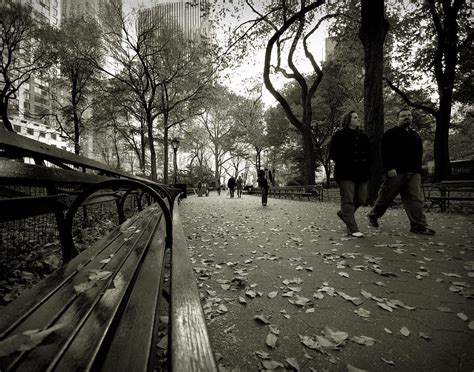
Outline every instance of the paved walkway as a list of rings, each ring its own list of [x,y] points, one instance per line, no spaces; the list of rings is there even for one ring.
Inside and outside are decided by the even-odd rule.
[[[474,367],[474,293],[474,219],[470,216],[434,213],[428,213],[428,222],[438,233],[432,237],[415,235],[408,232],[408,221],[402,209],[392,209],[380,220],[381,229],[369,228],[365,218],[368,209],[362,208],[358,213],[360,227],[367,237],[360,239],[345,237],[345,228],[336,216],[337,204],[271,199],[267,208],[262,207],[258,198],[250,195],[237,200],[211,194],[211,197],[190,197],[181,203],[182,215],[212,340],[222,370],[297,369],[304,371],[472,371]]]

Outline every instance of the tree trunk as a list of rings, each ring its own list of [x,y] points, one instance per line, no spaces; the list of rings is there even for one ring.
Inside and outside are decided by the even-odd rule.
[[[6,102],[1,102],[0,105],[0,116],[3,122],[4,126],[6,130],[14,132],[13,126],[9,119],[8,114],[8,100],[4,101]]]
[[[153,127],[153,121],[150,112],[146,112],[146,121],[149,143],[150,154],[151,172],[151,178],[153,181],[157,181],[157,174],[156,153],[154,144]]]
[[[76,110],[75,106],[73,110],[74,131],[74,148],[75,154],[80,154],[81,152],[80,139],[80,125],[79,118],[76,111]]]
[[[361,0],[361,24],[359,32],[359,36],[364,48],[365,71],[364,82],[364,125],[371,144],[372,156],[373,160],[371,168],[372,176],[368,188],[368,203],[373,204],[377,197],[378,190],[382,181],[382,162],[380,145],[384,129],[383,83],[383,46],[385,38],[389,25],[384,16],[384,0]]]
[[[315,185],[315,172],[316,168],[315,159],[315,154],[313,144],[312,133],[310,125],[303,125],[302,132],[302,138],[304,158],[304,179],[306,185]]]
[[[434,146],[434,156],[435,168],[433,181],[436,182],[443,180],[449,179],[451,175],[450,159],[449,154],[449,132],[451,112],[451,99],[442,95],[440,98],[440,105],[437,113]],[[451,96],[452,94],[452,87],[451,89]]]
[[[168,152],[168,143],[169,129],[167,125],[167,114],[165,111],[163,118],[164,122],[163,143],[163,157],[164,161],[163,168],[163,174],[164,176],[163,183],[168,184],[169,179],[168,170],[169,172],[169,167],[168,163],[169,159]]]
[[[144,175],[145,175],[146,169],[146,147],[144,122],[143,117],[140,121],[140,133],[141,149],[141,153],[139,156],[139,161],[141,170],[143,174]]]

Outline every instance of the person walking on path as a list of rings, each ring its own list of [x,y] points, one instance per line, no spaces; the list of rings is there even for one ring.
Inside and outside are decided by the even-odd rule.
[[[238,198],[240,198],[242,197],[243,181],[240,175],[237,179],[236,184],[237,194]]]
[[[261,187],[262,202],[262,206],[266,206],[267,205],[268,195],[269,185],[269,181],[272,181],[271,174],[269,170],[265,168],[264,170],[261,169],[258,171],[257,180],[259,187]]]
[[[229,189],[230,197],[230,198],[234,198],[234,190],[236,185],[236,181],[234,177],[232,175],[229,180],[227,185]]]
[[[384,133],[381,146],[384,177],[374,206],[368,215],[370,226],[379,227],[378,221],[384,214],[397,195],[400,193],[405,210],[410,222],[410,232],[428,235],[436,234],[434,230],[428,227],[423,209],[423,201],[421,193],[421,178],[423,147],[421,138],[418,133],[411,129],[412,119],[412,114],[409,109],[403,108],[398,113],[398,124]]]
[[[337,213],[338,217],[346,224],[349,235],[356,237],[363,237],[363,233],[359,229],[354,216],[357,209],[361,206],[366,204],[367,194],[367,186],[370,175],[370,164],[372,160],[370,146],[368,136],[361,131],[358,114],[353,110],[343,115],[342,120],[342,129],[338,130],[333,136],[331,140],[330,151],[330,156],[335,163],[335,179],[338,183],[341,200],[341,209]]]

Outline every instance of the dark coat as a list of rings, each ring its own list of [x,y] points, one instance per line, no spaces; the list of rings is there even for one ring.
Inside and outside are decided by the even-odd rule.
[[[372,160],[370,145],[367,135],[360,131],[348,128],[343,128],[336,132],[331,139],[330,152],[330,157],[335,163],[334,177],[336,181],[345,180],[349,180],[357,182],[363,182],[369,180],[370,176],[370,167]]]
[[[229,181],[228,179],[228,184],[227,184],[230,189],[234,189],[236,185],[236,181],[234,177],[230,177]]]
[[[385,132],[382,138],[381,151],[382,155],[383,167],[384,172],[388,172],[389,170],[396,169],[397,173],[421,173],[422,167],[422,161],[423,149],[421,137],[414,130],[408,129],[408,130],[395,126]]]

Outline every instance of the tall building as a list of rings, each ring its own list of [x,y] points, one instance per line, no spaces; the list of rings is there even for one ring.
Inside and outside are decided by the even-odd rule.
[[[53,145],[60,148],[66,149],[67,145],[66,141],[60,137],[59,132],[55,129],[54,120],[50,115],[43,115],[53,112],[53,107],[48,82],[36,76],[29,78],[29,81],[20,86],[16,99],[11,102],[9,106],[9,117],[13,125],[16,132],[30,138]],[[32,10],[32,15],[35,20],[58,28],[60,21],[60,0],[16,0],[15,2],[24,5],[30,6]]]
[[[199,41],[201,36],[208,33],[209,25],[203,11],[203,7],[207,6],[208,0],[195,0],[191,5],[189,0],[162,0],[147,8],[140,10],[139,15],[139,24],[142,28],[146,28],[146,25],[151,24],[155,20],[159,20],[168,27],[182,32],[184,37],[188,40]]]

